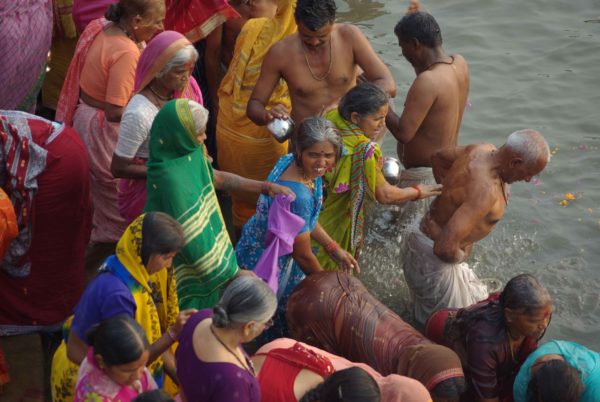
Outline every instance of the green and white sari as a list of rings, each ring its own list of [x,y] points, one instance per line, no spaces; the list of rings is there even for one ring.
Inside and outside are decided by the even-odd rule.
[[[185,245],[174,259],[175,273],[180,309],[193,308],[199,309],[212,307],[218,302],[220,288],[237,274],[239,268],[231,242],[227,232],[215,192],[213,171],[202,144],[197,141],[197,135],[187,99],[176,99],[165,104],[156,117],[151,128],[149,146],[150,154],[147,166],[147,196],[146,211],[162,211],[172,216],[183,226],[185,237]]]

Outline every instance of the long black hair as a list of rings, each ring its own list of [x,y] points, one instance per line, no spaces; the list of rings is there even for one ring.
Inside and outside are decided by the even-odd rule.
[[[498,300],[494,301],[490,301],[482,305],[478,305],[466,308],[458,313],[456,320],[460,334],[464,336],[477,321],[486,321],[496,325],[502,330],[497,336],[504,336],[506,325],[504,313],[505,308],[517,311],[524,314],[530,315],[547,306],[551,299],[547,290],[540,281],[530,274],[521,274],[510,279],[505,286]]]
[[[131,317],[127,315],[118,315],[102,321],[91,328],[86,334],[88,344],[94,348],[94,354],[102,356],[104,363],[108,366],[116,366],[136,362],[149,347],[149,343],[146,334],[139,324]]]
[[[321,384],[309,391],[301,398],[299,402],[377,402],[381,400],[379,387],[373,378],[364,370],[358,367],[347,368],[334,373],[325,379]]]

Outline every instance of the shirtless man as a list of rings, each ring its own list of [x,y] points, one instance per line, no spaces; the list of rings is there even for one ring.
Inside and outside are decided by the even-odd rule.
[[[408,236],[408,249],[404,261],[404,271],[407,282],[415,298],[415,316],[423,324],[430,314],[442,308],[453,307],[465,307],[486,297],[486,292],[481,293],[483,285],[464,262],[471,252],[473,244],[487,236],[502,217],[509,197],[508,184],[518,181],[529,181],[543,170],[550,158],[550,152],[544,137],[537,131],[527,129],[512,133],[505,144],[498,149],[493,144],[481,144],[447,148],[434,153],[431,160],[436,181],[444,185],[441,195],[434,200],[429,211],[421,221],[420,230],[414,229]]]
[[[459,54],[447,55],[442,47],[442,38],[440,28],[433,16],[423,12],[410,12],[418,7],[418,3],[412,1],[409,13],[400,20],[394,29],[404,56],[413,66],[417,76],[410,88],[406,98],[403,111],[399,117],[391,108],[386,119],[387,127],[398,141],[398,156],[407,170],[403,171],[399,186],[404,187],[421,184],[433,184],[430,158],[435,151],[456,145],[460,126],[469,90],[469,71],[465,59]],[[404,210],[405,220],[412,218],[418,211],[423,213],[429,204],[429,200],[409,206],[410,211]]]
[[[374,51],[366,38],[358,28],[349,24],[334,23],[336,7],[334,0],[298,0],[295,12],[295,19],[298,26],[298,32],[273,45],[263,60],[260,75],[247,106],[247,116],[258,125],[265,125],[275,118],[285,118],[290,112],[280,104],[267,111],[265,107],[279,79],[283,78],[288,86],[292,103],[291,117],[297,123],[308,117],[320,114],[325,109],[335,105],[344,94],[356,84],[357,66],[362,69],[367,80],[378,85],[391,96],[395,96],[395,83],[390,72]]]

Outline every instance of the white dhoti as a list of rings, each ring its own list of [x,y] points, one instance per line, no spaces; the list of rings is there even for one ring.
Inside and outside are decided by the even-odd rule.
[[[417,167],[403,170],[401,173],[400,179],[397,186],[401,188],[406,188],[415,185],[419,185],[426,184],[431,185],[436,183],[433,173],[432,168],[428,167]],[[405,227],[411,223],[416,216],[422,216],[428,211],[433,198],[429,198],[407,202],[402,205],[397,219],[400,226]]]
[[[406,281],[414,300],[414,310],[415,320],[423,325],[432,313],[444,308],[460,308],[469,306],[488,297],[488,288],[469,267],[467,263],[454,264],[445,262],[438,258],[433,252],[434,243],[416,226],[412,226],[407,229],[407,245],[404,257],[404,273]],[[416,222],[420,222],[419,218]]]

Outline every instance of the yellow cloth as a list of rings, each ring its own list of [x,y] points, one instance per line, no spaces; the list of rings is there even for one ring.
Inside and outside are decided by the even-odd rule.
[[[119,268],[113,269],[111,264],[107,263],[107,270],[121,279],[131,291],[136,305],[135,319],[144,330],[151,345],[158,340],[170,325],[174,324],[179,313],[177,297],[174,278],[170,269],[164,269],[150,276],[142,263],[141,256],[143,219],[145,215],[142,215],[131,223],[117,244],[116,257],[129,275],[123,275]],[[64,340],[55,353],[52,363],[51,386],[54,402],[65,402],[72,401],[77,378],[78,366],[69,360],[66,353],[66,345]],[[154,361],[148,367],[154,378],[160,377],[163,370],[162,357]],[[178,391],[173,383],[167,381],[163,387],[174,394]],[[70,319],[66,325],[70,327]]]
[[[277,0],[277,14],[273,19],[261,18],[248,20],[237,39],[233,59],[219,89],[219,112],[216,131],[219,167],[223,170],[256,180],[264,180],[280,158],[287,153],[287,143],[280,144],[272,136],[266,127],[255,125],[246,115],[246,107],[253,89],[259,77],[263,58],[274,43],[296,32],[297,28],[294,18],[295,0]],[[239,229],[254,213],[258,196],[244,193],[234,193],[232,196],[234,225]],[[287,86],[281,79],[268,102],[267,108],[277,104],[282,104],[291,110],[291,102]]]

